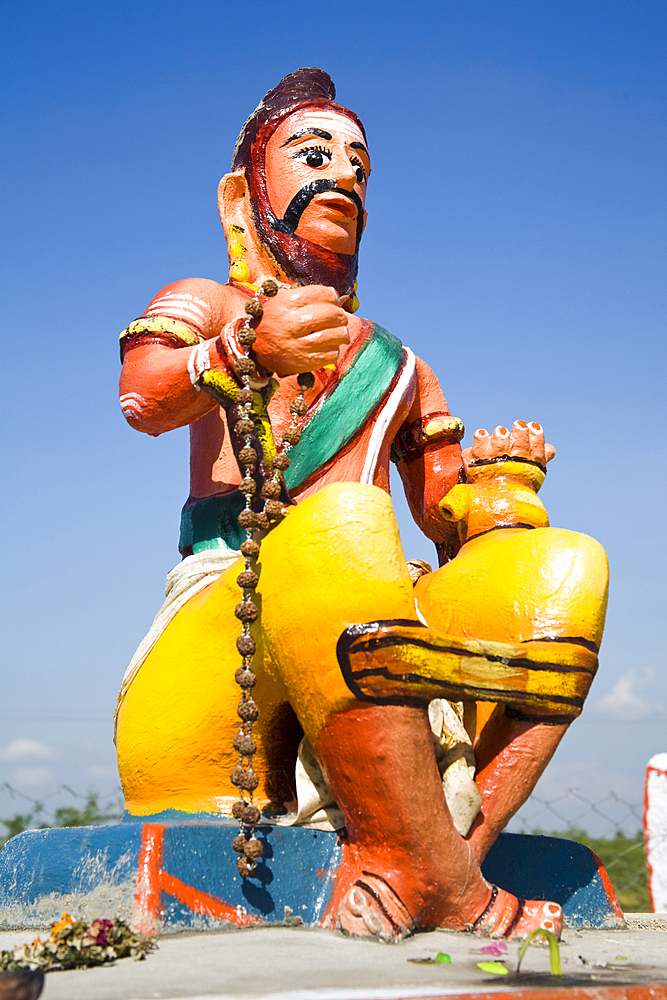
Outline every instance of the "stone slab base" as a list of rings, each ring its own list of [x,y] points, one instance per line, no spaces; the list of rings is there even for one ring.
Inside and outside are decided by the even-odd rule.
[[[231,843],[238,827],[231,821],[159,822],[155,816],[148,822],[122,822],[114,826],[27,831],[10,840],[0,853],[0,918],[4,927],[45,927],[66,912],[75,919],[119,916],[147,935],[190,929],[210,929],[227,924],[241,926],[288,922],[318,926],[331,896],[332,882],[342,858],[338,834],[264,824],[256,831],[265,848],[254,878],[244,880],[237,872]],[[563,906],[567,927],[622,928],[624,920],[607,874],[595,855],[581,844],[550,837],[502,834],[483,865],[488,880],[521,897],[556,901]]]

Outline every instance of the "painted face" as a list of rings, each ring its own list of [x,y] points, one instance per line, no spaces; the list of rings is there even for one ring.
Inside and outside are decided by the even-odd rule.
[[[274,216],[273,229],[303,238],[336,254],[355,255],[365,219],[364,207],[367,180],[370,172],[370,160],[363,135],[356,124],[344,115],[324,109],[303,109],[295,112],[280,124],[267,143],[265,158],[266,183],[269,204]]]

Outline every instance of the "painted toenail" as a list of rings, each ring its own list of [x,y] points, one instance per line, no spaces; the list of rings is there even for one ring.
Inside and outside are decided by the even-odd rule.
[[[348,899],[348,904],[351,911],[354,915],[360,917],[364,915],[364,912],[367,908],[367,902],[362,892],[358,888],[353,888],[349,894]]]

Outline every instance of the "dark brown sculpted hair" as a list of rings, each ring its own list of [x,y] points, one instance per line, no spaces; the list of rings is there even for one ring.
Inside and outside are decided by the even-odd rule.
[[[335,103],[335,87],[328,73],[316,68],[302,68],[287,76],[268,92],[244,125],[236,143],[232,160],[232,171],[244,170],[248,185],[252,218],[260,241],[287,278],[301,285],[312,284],[332,285],[341,295],[351,295],[357,272],[359,243],[363,224],[363,208],[354,191],[351,196],[358,201],[358,224],[355,255],[334,253],[296,235],[294,225],[276,218],[269,203],[266,183],[265,156],[267,142],[282,120],[296,110],[304,108],[325,108],[346,116],[355,122],[365,137],[363,125],[353,112]],[[304,189],[305,203],[316,193],[334,186],[332,182],[322,179]]]

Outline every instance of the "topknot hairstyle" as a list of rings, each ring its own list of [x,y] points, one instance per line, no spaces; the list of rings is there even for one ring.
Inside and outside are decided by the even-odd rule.
[[[336,95],[335,85],[329,74],[318,68],[299,68],[284,78],[266,94],[256,109],[246,121],[237,140],[233,153],[231,169],[235,171],[250,166],[252,146],[262,128],[274,119],[278,120],[291,110],[314,103],[333,103]]]

